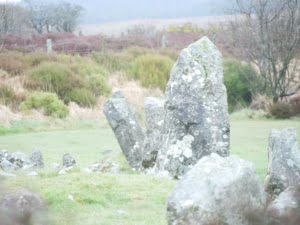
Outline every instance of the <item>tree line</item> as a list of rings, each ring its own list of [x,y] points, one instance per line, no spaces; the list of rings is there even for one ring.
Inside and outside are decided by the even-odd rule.
[[[66,2],[59,2],[55,3],[31,0],[26,0],[19,4],[0,3],[0,34],[3,35],[11,34],[20,35],[26,33],[36,33],[41,34],[53,32],[73,32],[77,27],[80,19],[84,11],[83,7],[79,5]]]

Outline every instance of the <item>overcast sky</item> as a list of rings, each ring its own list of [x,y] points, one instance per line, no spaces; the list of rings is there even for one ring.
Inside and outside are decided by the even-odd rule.
[[[197,17],[214,15],[218,15],[222,14],[224,6],[231,0],[64,0],[81,5],[86,9],[85,17],[82,20],[83,23],[98,23],[122,21],[126,20],[149,19],[174,19],[192,17]],[[0,0],[0,2],[11,1],[19,1],[17,0]],[[41,1],[51,1],[49,0],[38,0]],[[61,0],[51,0],[52,2]]]

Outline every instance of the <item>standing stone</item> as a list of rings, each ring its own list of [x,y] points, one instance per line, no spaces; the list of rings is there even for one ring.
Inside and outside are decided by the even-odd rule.
[[[158,158],[157,169],[167,171],[174,177],[180,177],[185,173],[204,156],[213,153],[217,153],[222,156],[229,156],[229,135],[230,131],[226,89],[223,82],[223,73],[222,56],[213,43],[206,37],[192,44],[182,51],[177,61],[172,70],[169,82],[167,83],[165,108],[166,112],[163,135],[163,146]]]
[[[268,169],[268,174],[266,179],[266,183],[265,187],[267,192],[272,195],[278,195],[287,188],[291,186],[300,185],[300,153],[298,149],[298,146],[296,133],[296,129],[289,128],[281,131],[277,130],[272,130],[269,137],[268,158],[269,158]]]
[[[248,215],[257,212],[263,212],[266,205],[266,195],[258,178],[255,174],[254,168],[252,163],[242,160],[237,157],[233,156],[223,158],[214,153],[210,156],[204,157],[180,180],[175,189],[168,198],[168,203],[167,212],[169,225],[208,225],[212,224],[225,225],[251,225]]]
[[[65,154],[63,157],[63,167],[67,167],[66,168],[74,166],[76,163],[75,159],[69,154]]]
[[[133,114],[122,92],[118,91],[112,95],[105,105],[103,110],[106,117],[114,133],[125,156],[131,167],[137,170],[141,168],[143,150],[144,138],[144,133]]]
[[[35,167],[39,169],[45,168],[44,167],[44,162],[42,154],[40,151],[33,151],[30,157],[31,162],[33,165]]]
[[[147,97],[149,98],[145,98],[144,108],[145,108],[146,130],[147,130],[144,147],[143,160],[142,164],[143,168],[150,168],[154,166],[156,161],[157,155],[161,147],[161,139],[162,135],[161,135],[164,122],[164,99],[152,97]]]

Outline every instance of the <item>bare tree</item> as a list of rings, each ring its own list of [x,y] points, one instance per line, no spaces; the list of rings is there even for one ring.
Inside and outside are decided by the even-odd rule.
[[[0,33],[1,35],[14,34],[18,34],[18,35],[24,32],[28,27],[28,15],[26,11],[22,7],[15,5],[11,3],[0,3]]]
[[[29,0],[25,0],[26,6],[28,9],[30,16],[30,20],[33,28],[40,34],[47,32],[48,33],[53,31],[64,32],[72,32],[77,28],[79,18],[82,16],[83,9],[81,6],[69,3],[64,2],[56,3],[52,3],[39,1]]]
[[[83,8],[82,7],[78,5],[74,5],[70,3],[62,2],[57,9],[56,14],[57,20],[57,24],[56,24],[58,29],[63,31],[66,32],[74,32],[78,24],[78,21],[80,17],[81,17],[83,12]]]
[[[296,0],[234,0],[234,9],[237,16],[231,24],[231,29],[233,36],[233,46],[236,50],[235,55],[250,63],[258,68],[262,79],[262,88],[264,92],[272,94],[273,102],[276,102],[284,97],[293,95],[300,89],[299,80],[299,69],[297,65],[296,57],[299,52],[300,42],[300,1]]]

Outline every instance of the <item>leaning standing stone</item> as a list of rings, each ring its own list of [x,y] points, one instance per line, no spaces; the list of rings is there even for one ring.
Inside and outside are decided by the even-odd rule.
[[[131,111],[129,106],[122,92],[118,91],[112,95],[105,105],[103,110],[106,117],[114,133],[125,156],[131,167],[138,170],[141,167],[143,150],[144,134],[141,128],[136,119]]]
[[[212,224],[225,225],[250,225],[248,216],[255,213],[263,212],[266,205],[266,195],[257,177],[252,163],[242,160],[237,157],[233,156],[223,158],[214,153],[210,156],[203,157],[179,182],[175,189],[168,198],[168,203],[167,212],[169,225],[208,225]]]
[[[269,194],[274,195],[278,195],[287,188],[291,186],[300,185],[300,154],[297,141],[296,129],[289,128],[281,131],[277,130],[272,130],[269,137],[268,157],[269,159],[268,169],[268,173],[266,181],[266,190]]]
[[[162,130],[164,122],[164,99],[152,97],[145,98],[144,106],[145,110],[146,130],[147,130],[144,147],[143,160],[142,164],[143,168],[150,168],[154,166],[156,161],[157,155],[161,147]]]
[[[212,153],[217,153],[222,156],[229,156],[229,134],[230,130],[226,89],[223,82],[223,73],[222,56],[213,43],[206,37],[192,44],[182,51],[177,61],[172,70],[169,82],[167,83],[165,108],[166,112],[163,136],[163,146],[158,158],[157,169],[167,171],[174,177],[179,177],[186,173],[201,158]]]

